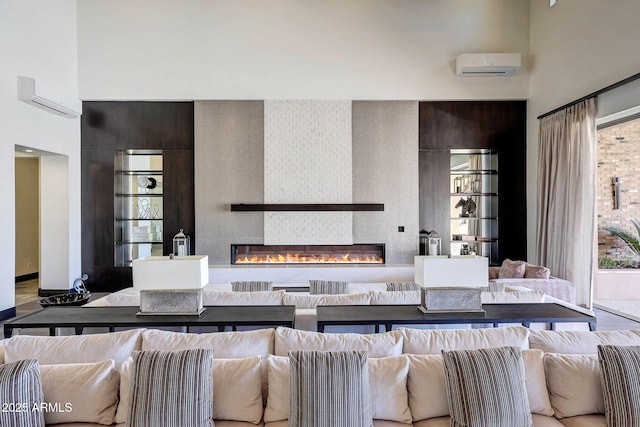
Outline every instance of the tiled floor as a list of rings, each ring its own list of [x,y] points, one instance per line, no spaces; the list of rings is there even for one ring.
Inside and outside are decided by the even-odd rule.
[[[594,306],[599,309],[639,322],[640,322],[640,300],[600,300],[595,302],[594,301]]]
[[[598,331],[613,330],[640,329],[640,301],[599,301],[595,306],[594,311],[597,318],[597,327]],[[39,309],[38,298],[38,279],[17,283],[16,286],[16,310],[18,316]],[[48,331],[43,330],[41,334],[47,334]],[[40,330],[34,330],[29,333],[35,333]],[[619,315],[620,313],[624,314],[624,317]]]

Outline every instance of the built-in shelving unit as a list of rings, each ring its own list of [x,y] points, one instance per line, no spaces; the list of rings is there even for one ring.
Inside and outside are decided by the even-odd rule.
[[[161,150],[125,150],[115,152],[114,165],[115,165],[114,182],[114,266],[130,266],[132,260],[146,256],[163,254],[163,191],[164,187],[163,172],[163,156]]]
[[[475,254],[489,258],[489,263],[495,265],[498,261],[498,245],[499,227],[498,204],[499,200],[498,183],[498,155],[497,150],[489,149],[451,149],[450,154],[450,227],[451,235],[450,250],[452,255]]]

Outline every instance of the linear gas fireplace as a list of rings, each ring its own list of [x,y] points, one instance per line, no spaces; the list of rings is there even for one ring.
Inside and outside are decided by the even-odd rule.
[[[385,244],[325,245],[270,245],[248,244],[231,244],[231,264],[249,265],[254,264],[384,264]]]

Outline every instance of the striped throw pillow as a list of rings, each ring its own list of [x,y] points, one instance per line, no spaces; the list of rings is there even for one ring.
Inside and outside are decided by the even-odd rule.
[[[202,427],[213,427],[212,413],[213,387],[213,349],[195,349],[178,351],[154,350],[135,352],[133,356],[133,367],[129,392],[129,404],[127,422],[127,427],[168,427],[179,426]]]
[[[421,286],[414,282],[390,282],[386,284],[386,291],[412,291],[421,290]]]
[[[41,409],[41,405],[44,399],[38,361],[34,359],[27,359],[0,365],[0,403],[2,403],[2,410],[0,410],[0,427],[45,427],[44,413]]]
[[[471,427],[478,426],[507,427],[532,427],[533,423],[526,389],[524,365],[520,347],[500,347],[471,350],[442,351],[449,409],[452,427],[459,426]]]
[[[290,365],[290,400],[289,427],[372,427],[371,402],[367,356],[367,351],[339,351],[333,352],[311,351],[291,351],[289,355]]]
[[[348,282],[338,281],[312,280],[309,280],[309,294],[348,294]]]
[[[629,346],[599,345],[597,349],[601,372],[601,379],[605,413],[608,427],[631,426],[640,426],[640,346]]]
[[[273,291],[273,283],[268,281],[235,281],[231,283],[232,291],[237,292],[250,292]]]

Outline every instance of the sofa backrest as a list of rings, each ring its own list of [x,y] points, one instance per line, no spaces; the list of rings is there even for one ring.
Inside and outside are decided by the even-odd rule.
[[[529,349],[529,329],[521,326],[514,326],[510,327],[485,329],[443,330],[421,330],[405,328],[397,329],[403,339],[403,353],[410,354],[440,354],[442,350],[466,350],[491,347],[514,346],[524,349]]]
[[[54,336],[56,337],[18,335],[4,341],[4,359],[5,363],[11,362],[23,359],[37,359],[41,365],[76,363],[91,363],[111,359],[115,361],[116,366],[122,364],[133,352],[141,349],[143,328],[125,331],[99,334],[72,336]]]
[[[602,331],[558,331],[532,330],[529,336],[529,344],[530,348],[540,349],[546,353],[585,354],[597,354],[597,346],[602,344],[619,345],[640,345],[640,330]]]
[[[282,305],[286,291],[282,290],[272,291],[238,292],[230,291],[208,290],[203,290],[203,303],[205,306],[226,305]]]
[[[0,340],[0,364],[3,364],[4,362],[4,341],[6,340]]]
[[[327,351],[360,350],[367,351],[372,358],[398,355],[402,354],[402,337],[396,331],[374,334],[342,333],[324,333],[305,331],[282,327],[278,327],[275,334],[275,356],[288,356],[288,352],[294,350],[312,350]]]
[[[200,334],[192,333],[186,333],[149,329],[142,332],[142,350],[182,350],[204,348],[214,350],[214,358],[224,359],[260,356],[264,358],[274,353],[274,329],[263,329],[248,331],[204,333]]]
[[[348,294],[337,294],[333,295],[329,294],[316,294],[318,295],[302,294],[294,292],[290,293],[286,293],[283,298],[283,305],[295,305],[297,309],[308,309],[315,308],[319,305],[367,305],[371,303],[371,297],[369,292]]]

